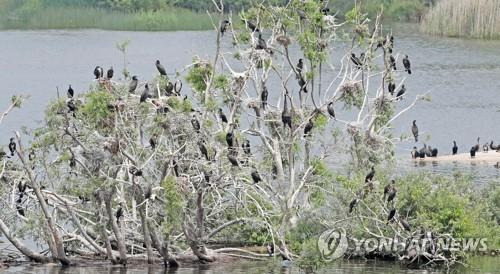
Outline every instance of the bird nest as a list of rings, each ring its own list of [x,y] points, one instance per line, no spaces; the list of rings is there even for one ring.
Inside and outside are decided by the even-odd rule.
[[[362,106],[364,98],[364,92],[360,82],[348,81],[341,85],[340,91],[341,93],[340,100],[344,102],[345,106],[349,109],[353,106],[360,108]]]

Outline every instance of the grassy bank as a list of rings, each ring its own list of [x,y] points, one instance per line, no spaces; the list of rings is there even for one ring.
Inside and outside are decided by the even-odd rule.
[[[422,31],[434,35],[441,35],[455,37],[463,37],[487,39],[500,39],[500,1],[496,0],[442,0],[433,8],[429,12],[425,17],[421,26]]]
[[[179,8],[170,8],[165,10],[155,11],[144,11],[128,13],[91,7],[58,7],[50,6],[31,10],[7,9],[0,10],[0,29],[75,29],[94,28],[110,30],[153,31],[197,30],[205,30],[211,28],[211,23],[207,14],[195,12]]]

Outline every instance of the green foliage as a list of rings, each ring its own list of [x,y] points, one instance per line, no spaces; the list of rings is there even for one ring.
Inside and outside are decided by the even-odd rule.
[[[208,82],[212,74],[213,70],[211,65],[198,59],[188,72],[186,77],[186,81],[191,85],[194,91],[199,92],[203,92],[206,90]]]
[[[165,232],[169,234],[180,227],[184,202],[184,200],[182,196],[179,188],[177,185],[175,177],[169,176],[163,181],[162,186],[164,190],[165,206],[165,211],[167,214],[163,223]]]
[[[108,118],[111,113],[108,107],[112,100],[112,96],[109,92],[105,91],[92,91],[85,95],[85,103],[81,109],[81,114],[90,121],[97,124],[103,122],[104,119]]]

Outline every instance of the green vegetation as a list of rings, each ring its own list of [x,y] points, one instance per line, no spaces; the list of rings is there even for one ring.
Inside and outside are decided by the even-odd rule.
[[[487,39],[495,39],[500,38],[500,1],[494,0],[442,0],[425,16],[421,28],[424,32],[435,35],[441,35],[455,37],[463,37]]]

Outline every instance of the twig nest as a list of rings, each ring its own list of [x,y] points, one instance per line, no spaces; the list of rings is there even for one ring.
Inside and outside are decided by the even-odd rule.
[[[284,35],[278,35],[280,36],[276,37],[276,41],[281,45],[284,47],[288,47],[291,43],[291,39],[288,36]]]
[[[359,82],[351,81],[347,81],[341,86],[340,91],[341,93],[340,100],[344,102],[344,103],[348,109],[352,107],[353,106],[355,106],[359,108],[362,106],[364,98],[364,93],[360,83]]]

